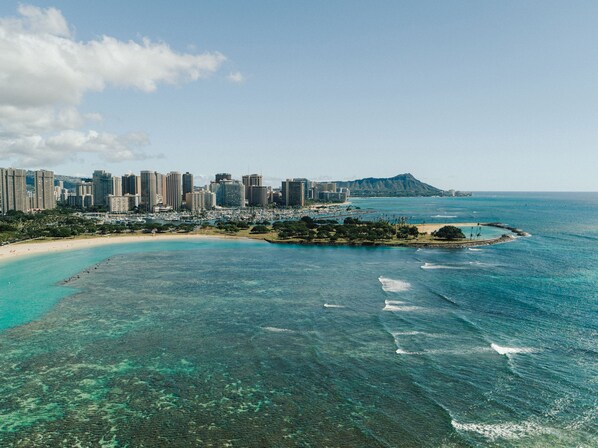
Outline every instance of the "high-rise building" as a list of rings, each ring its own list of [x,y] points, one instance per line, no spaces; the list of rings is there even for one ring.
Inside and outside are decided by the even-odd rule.
[[[302,180],[288,179],[282,182],[282,198],[284,206],[298,206],[303,207],[305,203],[305,182]]]
[[[216,194],[217,204],[224,207],[244,207],[245,203],[245,188],[243,184],[237,181],[227,180],[222,180],[219,184]]]
[[[247,196],[248,205],[252,207],[267,207],[269,200],[269,186],[254,185],[250,185],[248,190],[249,192]]]
[[[293,178],[292,180],[296,182],[301,182],[303,183],[304,195],[304,200],[307,200],[309,197],[310,182],[308,179],[304,178]]]
[[[93,172],[92,180],[93,184],[93,197],[94,205],[99,206],[103,206],[108,205],[107,203],[108,195],[113,194],[113,186],[112,175],[102,170],[97,170]]]
[[[122,183],[122,189],[123,195],[129,194],[132,195],[140,195],[141,191],[140,178],[141,177],[134,174],[126,174],[121,177]]]
[[[3,215],[12,210],[25,212],[29,210],[29,204],[26,186],[26,171],[21,169],[7,168],[0,168],[0,201],[1,205],[0,209]]]
[[[262,184],[262,176],[257,174],[248,174],[250,175],[246,175],[242,176],[242,182],[245,187],[245,194],[246,198],[249,198],[249,187],[252,186],[261,186]]]
[[[112,177],[112,195],[117,196],[122,196],[123,194],[122,179],[123,178],[116,176]]]
[[[110,213],[127,213],[130,209],[130,205],[129,196],[124,196],[108,195],[108,205]]]
[[[34,196],[34,208],[43,210],[50,209],[54,209],[56,206],[56,202],[54,194],[54,175],[53,171],[41,170],[37,170],[34,174],[35,177],[34,182],[34,187],[35,191]]]
[[[75,192],[77,196],[89,195],[93,195],[93,183],[91,182],[81,182],[76,185],[76,189]]]
[[[230,173],[219,173],[215,175],[215,181],[218,183],[225,180],[232,180],[232,177]]]
[[[157,199],[157,204],[166,204],[166,195],[167,189],[166,182],[167,176],[163,174],[155,172],[156,180],[157,189],[156,187]]]
[[[75,195],[68,197],[68,204],[75,207],[86,208],[92,207],[94,205],[93,198],[93,182],[79,182],[75,188]]]
[[[166,177],[166,199],[165,203],[173,208],[173,210],[180,210],[182,203],[182,178],[181,173],[177,172],[169,172]]]
[[[194,177],[192,173],[187,172],[182,175],[182,195],[184,198],[186,194],[194,191]]]
[[[216,203],[215,194],[209,191],[203,190],[195,192],[190,192],[185,195],[185,200],[186,208],[191,211],[194,212],[206,209],[212,209]]]
[[[157,173],[154,171],[141,171],[140,176],[141,198],[141,206],[144,210],[148,212],[153,212],[154,206],[158,204],[157,185]]]

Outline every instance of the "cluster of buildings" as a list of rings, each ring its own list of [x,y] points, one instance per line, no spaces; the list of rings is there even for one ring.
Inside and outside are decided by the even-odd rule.
[[[11,210],[27,212],[33,210],[38,210],[51,209],[56,207],[54,172],[45,170],[38,170],[34,172],[34,190],[30,194],[27,190],[26,184],[27,170],[9,168],[0,168],[0,211],[4,214]]]
[[[116,176],[102,170],[95,170],[91,178],[80,181],[71,189],[66,189],[63,181],[55,181],[53,172],[45,170],[34,171],[34,187],[27,190],[26,169],[0,168],[0,202],[3,215],[10,210],[31,211],[55,208],[58,202],[85,209],[96,206],[105,207],[112,213],[126,213],[135,209],[148,213],[187,210],[194,212],[221,207],[231,208],[280,206],[285,207],[303,207],[308,199],[320,202],[346,202],[349,196],[349,189],[338,188],[334,182],[315,182],[302,178],[288,179],[282,182],[281,188],[276,189],[263,185],[263,176],[256,174],[243,175],[241,180],[236,180],[228,173],[218,173],[210,184],[203,187],[195,187],[193,174],[176,172],[162,174],[155,171],[141,171],[139,175],[131,174]]]

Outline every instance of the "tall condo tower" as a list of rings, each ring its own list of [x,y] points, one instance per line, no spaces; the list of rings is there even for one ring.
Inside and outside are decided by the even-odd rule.
[[[163,174],[155,172],[156,180],[156,186],[157,184],[156,190],[158,198],[157,199],[157,203],[162,203],[162,204],[166,203],[166,189],[167,191],[166,180],[167,176]]]
[[[219,187],[216,192],[217,204],[226,207],[244,207],[245,201],[245,189],[243,184],[237,181],[228,180],[224,180],[219,183]]]
[[[35,208],[44,210],[47,209],[54,209],[56,206],[56,202],[54,192],[54,175],[53,171],[41,170],[37,170],[35,173],[35,191],[34,202]]]
[[[140,195],[141,193],[140,177],[133,174],[126,174],[122,176],[122,183],[123,195],[129,194],[132,195]]]
[[[184,198],[186,194],[194,191],[194,179],[193,174],[187,172],[182,175],[182,195]]]
[[[148,212],[152,212],[154,207],[157,203],[157,173],[154,171],[141,171],[140,175],[141,197],[141,206],[144,210]]]
[[[120,177],[116,176],[112,177],[112,195],[117,196],[122,196],[123,194],[122,178]]]
[[[4,214],[11,210],[26,212],[29,209],[28,204],[28,199],[26,187],[26,171],[21,169],[7,168],[0,168],[0,211]]]
[[[167,174],[166,183],[166,204],[170,206],[175,210],[180,210],[182,203],[182,177],[180,172],[171,172]]]
[[[242,182],[245,187],[245,197],[249,199],[249,188],[252,186],[262,186],[262,176],[257,174],[248,174],[250,175],[246,175],[242,176]]]
[[[299,206],[303,207],[305,202],[305,183],[301,180],[292,179],[288,179],[282,182],[282,194],[284,205],[289,206]]]
[[[93,199],[94,205],[99,206],[103,206],[107,205],[108,194],[109,195],[113,194],[113,188],[112,175],[102,170],[97,170],[93,172],[92,180],[93,184]]]

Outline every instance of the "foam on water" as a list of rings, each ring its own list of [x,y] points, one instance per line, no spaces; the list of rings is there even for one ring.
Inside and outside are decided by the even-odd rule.
[[[295,331],[287,328],[272,327],[268,326],[270,327],[262,327],[262,329],[270,332],[281,333],[292,333]]]
[[[423,353],[421,352],[411,352],[403,350],[399,348],[400,349],[396,349],[396,353],[400,355],[418,355]]]
[[[451,424],[455,430],[465,432],[473,432],[482,436],[492,441],[499,439],[513,440],[531,436],[535,436],[543,434],[557,434],[556,430],[552,428],[548,428],[532,422],[527,421],[519,423],[510,422],[493,424],[471,423],[462,423],[452,420]]]
[[[496,265],[474,261],[470,261],[472,262],[460,263],[447,264],[425,263],[420,267],[425,270],[438,269],[448,269],[461,270],[475,268],[488,268],[495,267]]]
[[[432,216],[432,218],[457,218],[457,215],[443,215],[440,214]]]
[[[501,346],[494,343],[491,343],[490,347],[494,350],[501,355],[505,355],[508,356],[512,354],[533,353],[537,352],[537,349],[526,347],[513,347]]]
[[[468,248],[469,252],[470,251],[478,252],[483,250],[479,248],[478,248]]]
[[[342,305],[332,304],[325,303],[323,306],[325,307],[323,308],[344,308],[346,307]]]
[[[425,262],[421,267],[421,269],[429,270],[434,269],[466,269],[466,267],[461,265],[443,265],[432,263]]]
[[[472,347],[470,348],[442,349],[428,349],[416,352],[408,352],[400,349],[396,351],[397,354],[406,355],[451,355],[456,356],[475,355],[489,352],[491,350],[486,347]]]
[[[418,306],[401,305],[393,304],[386,304],[384,308],[383,307],[383,311],[400,312],[405,312],[422,311],[426,310],[425,308]]]
[[[386,292],[402,292],[411,289],[411,284],[405,281],[392,279],[381,276],[378,279],[382,285],[382,289]]]

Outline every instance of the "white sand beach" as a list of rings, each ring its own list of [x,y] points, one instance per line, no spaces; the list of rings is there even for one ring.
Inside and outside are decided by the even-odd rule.
[[[151,235],[142,234],[138,235],[115,235],[54,240],[38,240],[15,243],[0,247],[0,261],[24,256],[57,252],[95,247],[104,245],[155,241],[195,239],[204,239],[208,238],[217,239],[226,238],[226,236],[199,235],[197,234],[159,234]]]

